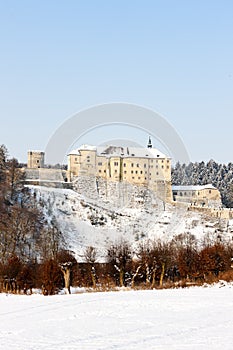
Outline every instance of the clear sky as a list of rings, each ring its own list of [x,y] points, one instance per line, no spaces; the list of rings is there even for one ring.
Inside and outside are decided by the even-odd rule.
[[[164,116],[175,128],[183,140],[190,155],[192,161],[208,160],[212,158],[221,162],[233,161],[232,145],[233,109],[233,0],[120,0],[116,1],[102,0],[55,0],[22,0],[0,1],[0,144],[5,143],[11,155],[25,162],[27,149],[44,149],[52,133],[70,116],[81,110],[97,104],[112,102],[127,102],[151,108]],[[119,138],[115,131],[107,130],[110,139]],[[85,143],[96,143],[92,132],[91,137],[86,136]],[[132,130],[131,139],[137,139],[137,133]]]

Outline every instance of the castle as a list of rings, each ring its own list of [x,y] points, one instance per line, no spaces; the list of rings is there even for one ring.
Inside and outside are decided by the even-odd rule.
[[[107,146],[98,146],[84,145],[72,151],[68,155],[68,170],[52,169],[45,168],[44,161],[45,156],[44,152],[38,151],[28,151],[28,164],[26,172],[27,183],[64,188],[71,188],[74,181],[79,178],[101,178],[107,181],[124,182],[134,185],[143,186],[157,193],[158,197],[165,202],[169,202],[188,203],[192,205],[197,205],[215,207],[221,206],[221,197],[218,189],[209,184],[204,186],[172,186],[171,181],[171,159],[152,146],[150,137],[146,148],[135,147]]]
[[[84,145],[69,153],[68,158],[68,172],[70,175],[71,180],[77,176],[91,176],[100,177],[110,181],[121,181],[130,183],[134,185],[143,185],[158,193],[158,195],[162,200],[170,202],[172,199],[171,176],[171,159],[152,146],[150,138],[149,140],[147,148],[131,147],[105,146],[99,147]]]

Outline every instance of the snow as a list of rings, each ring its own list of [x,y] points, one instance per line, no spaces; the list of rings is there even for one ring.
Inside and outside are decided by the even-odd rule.
[[[195,350],[199,349],[212,350],[231,350],[233,341],[233,316],[232,312],[233,304],[233,285],[221,283],[210,288],[196,287],[181,289],[138,291],[131,291],[61,295],[46,297],[40,295],[24,296],[0,294],[0,349],[9,350],[13,349],[22,350],[38,350],[42,349],[51,350],[87,349],[96,350],[132,350],[154,350],[176,350],[180,349]]]
[[[98,182],[99,194],[94,187],[94,182],[83,182],[80,186],[79,193],[73,190],[34,186],[28,186],[32,192],[35,191],[38,201],[42,198],[44,205],[44,212],[48,222],[55,217],[59,228],[62,232],[69,249],[73,251],[77,260],[82,261],[83,252],[86,247],[92,246],[97,249],[99,262],[104,261],[108,247],[112,244],[123,240],[127,240],[133,249],[137,249],[138,244],[143,241],[156,240],[170,241],[176,236],[186,233],[192,235],[201,243],[206,235],[215,242],[218,236],[224,242],[231,241],[233,236],[233,221],[224,220],[220,221],[197,212],[187,211],[187,207],[183,206],[174,206],[167,204],[165,210],[162,201],[158,199],[154,193],[137,186],[127,185],[123,183],[108,183],[107,191],[104,183]],[[86,187],[89,190],[87,195]],[[224,226],[224,232],[221,231]],[[137,200],[141,197],[141,201]]]
[[[78,149],[73,150],[68,154],[73,155],[80,155],[80,151],[82,150],[89,151],[96,151],[98,156],[114,157],[115,156],[125,158],[129,158],[133,157],[140,158],[166,158],[170,159],[164,154],[155,148],[146,148],[132,147],[128,147],[124,146],[124,147],[110,145],[102,146],[98,146],[98,147],[90,145],[83,145],[78,148]]]
[[[206,185],[180,185],[182,186],[174,185],[172,186],[172,190],[175,191],[195,191],[207,189],[215,189],[217,188],[212,185],[213,184],[208,184]]]

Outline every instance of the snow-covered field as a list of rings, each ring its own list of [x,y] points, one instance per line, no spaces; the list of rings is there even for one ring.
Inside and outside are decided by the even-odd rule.
[[[95,350],[99,349],[106,350],[116,349],[135,350],[154,349],[158,350],[191,349],[231,350],[233,346],[233,285],[219,284],[213,287],[165,290],[141,291],[130,291],[65,295],[60,295],[49,297],[45,297],[41,295],[23,296],[0,294],[0,349],[9,350],[15,349],[20,350],[59,350],[78,349],[82,350],[89,349]]]

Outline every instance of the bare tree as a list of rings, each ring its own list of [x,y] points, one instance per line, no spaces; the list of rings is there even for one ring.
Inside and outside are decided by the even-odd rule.
[[[93,288],[96,288],[96,284],[97,280],[95,264],[97,259],[97,252],[95,248],[91,246],[88,246],[85,250],[83,256],[85,261],[88,265],[89,271],[91,277]]]
[[[108,249],[107,254],[107,259],[109,263],[113,266],[118,273],[119,279],[119,284],[122,288],[125,284],[125,277],[127,266],[127,264],[131,261],[132,253],[129,245],[126,241],[122,241],[118,244],[113,245]]]

